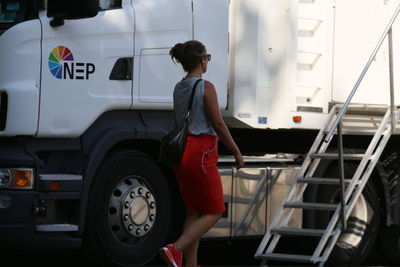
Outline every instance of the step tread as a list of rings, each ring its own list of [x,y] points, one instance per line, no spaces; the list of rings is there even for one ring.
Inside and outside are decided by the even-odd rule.
[[[259,255],[256,257],[260,259],[273,260],[292,261],[296,262],[298,261],[300,262],[304,262],[308,263],[313,262],[312,260],[312,256],[295,254],[275,253],[264,253],[266,254]]]
[[[336,159],[340,156],[336,153],[313,153],[310,156],[313,158],[332,159]],[[354,159],[352,160],[360,159],[360,160],[366,156],[365,154],[358,154],[348,153],[344,153],[343,156],[344,159]],[[371,157],[370,155],[369,157]]]
[[[40,224],[36,225],[36,230],[42,232],[67,232],[78,231],[78,225],[70,224]]]
[[[361,104],[359,105],[355,104],[353,105],[349,105],[345,115],[350,115],[369,116],[384,116],[388,110],[388,106],[370,105],[365,105]]]
[[[327,210],[334,210],[339,206],[336,204],[321,203],[305,202],[288,202],[284,204],[285,209],[286,208],[301,208],[308,209]]]
[[[359,130],[353,129],[342,129],[342,135],[375,135],[377,131],[377,129],[372,129],[368,130],[364,129],[363,130],[357,129]],[[329,133],[329,130],[324,130],[324,133],[327,134]],[[334,134],[337,134],[337,132],[335,129]]]
[[[297,177],[297,182],[301,183],[320,184],[339,185],[340,183],[340,179],[338,178],[329,178],[311,177]],[[352,180],[350,179],[344,179],[344,182],[347,183],[351,183]]]
[[[303,236],[322,236],[325,232],[325,230],[323,229],[313,229],[295,228],[281,227],[279,228],[273,228],[271,229],[271,233],[276,234],[288,235]]]

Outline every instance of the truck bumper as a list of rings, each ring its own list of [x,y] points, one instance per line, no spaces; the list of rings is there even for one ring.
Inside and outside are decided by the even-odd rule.
[[[0,192],[0,248],[5,249],[64,249],[79,248],[81,245],[81,238],[75,237],[68,233],[40,232],[36,230],[36,227],[38,218],[35,217],[35,207],[38,202],[40,193],[33,191],[8,191],[4,190]]]

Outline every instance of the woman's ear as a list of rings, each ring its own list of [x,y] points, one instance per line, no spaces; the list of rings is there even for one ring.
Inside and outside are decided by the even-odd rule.
[[[203,57],[201,60],[201,66],[204,74],[207,70],[207,63],[208,63],[207,59]]]
[[[206,63],[202,62],[201,65],[202,73],[204,73],[208,70],[207,69]]]

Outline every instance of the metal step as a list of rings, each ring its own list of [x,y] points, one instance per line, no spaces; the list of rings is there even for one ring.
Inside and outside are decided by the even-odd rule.
[[[288,235],[293,236],[321,236],[324,234],[325,230],[326,229],[312,229],[296,228],[292,228],[282,227],[280,228],[272,228],[271,231],[272,234]]]
[[[358,126],[354,124],[351,125],[343,123],[342,126],[342,130],[345,131],[355,131],[359,132],[366,131],[377,131],[378,127],[364,126]]]
[[[372,128],[372,127],[377,128],[382,121],[383,117],[381,116],[364,116],[350,115],[352,116],[345,115],[342,120],[342,124],[345,126],[346,125],[359,125],[357,126],[365,125],[363,126],[368,125]],[[397,127],[400,123],[400,121],[396,121],[396,122]]]
[[[83,180],[83,176],[82,175],[68,174],[40,174],[39,177],[40,180],[47,181],[81,181]]]
[[[358,127],[355,127],[351,129],[342,129],[342,134],[345,135],[366,135],[371,136],[375,135],[377,130],[372,128],[368,129],[355,129]],[[330,132],[328,130],[324,130],[325,135],[326,134]],[[337,135],[337,130],[336,131],[335,129],[334,134]]]
[[[343,125],[344,124],[349,123],[356,123],[369,124],[373,124],[377,125],[380,124],[383,118],[382,116],[367,116],[353,115],[345,114],[342,120]]]
[[[286,208],[301,208],[305,209],[322,210],[330,210],[334,211],[339,206],[336,204],[321,203],[303,202],[288,202],[284,204],[285,209]]]
[[[302,178],[304,177],[298,177],[297,180],[298,183],[302,183],[317,184],[336,185],[340,185],[340,179],[338,178],[322,178],[312,177],[308,177]],[[351,181],[351,179],[344,179],[345,184],[346,183],[350,183]]]
[[[312,153],[314,154],[310,154],[311,158],[332,159],[338,159],[339,155],[336,153]],[[343,154],[343,158],[346,160],[362,160],[364,156],[367,156],[364,154]],[[369,158],[370,160],[372,156],[369,156]]]
[[[378,109],[380,108],[374,109],[364,109],[360,108],[360,109],[353,108],[349,108],[346,113],[346,115],[353,115],[372,116],[384,116],[387,110],[387,106],[386,108],[384,108]]]
[[[36,225],[36,231],[43,232],[71,232],[78,231],[78,225],[68,224],[40,224]]]
[[[357,104],[353,104],[349,106],[346,112],[346,115],[353,115],[372,116],[381,116],[383,117],[388,109],[388,106],[384,105],[371,105]]]
[[[305,255],[290,254],[276,253],[268,253],[260,255],[256,258],[258,258],[266,260],[276,260],[285,261],[298,262],[313,263],[312,258],[311,256]]]

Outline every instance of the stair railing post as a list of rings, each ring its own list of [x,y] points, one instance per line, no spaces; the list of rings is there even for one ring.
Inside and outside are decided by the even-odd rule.
[[[394,90],[394,83],[393,64],[393,46],[392,27],[391,27],[388,32],[388,36],[389,56],[389,65],[390,85],[390,95],[391,115],[391,130],[393,134],[394,132],[396,127],[395,112]]]
[[[345,195],[344,174],[344,166],[343,149],[342,128],[342,123],[340,120],[337,126],[338,149],[339,155],[339,167],[340,183],[341,203],[341,210],[342,228],[343,232],[347,227],[347,226],[345,214]]]

